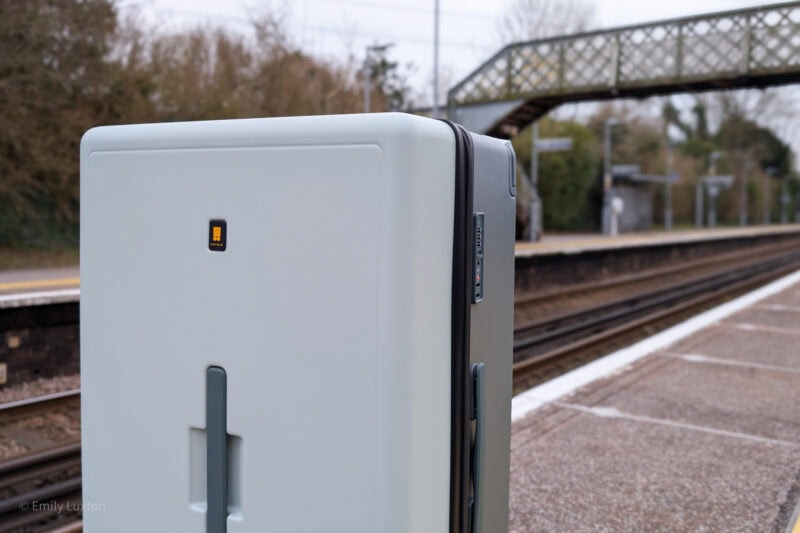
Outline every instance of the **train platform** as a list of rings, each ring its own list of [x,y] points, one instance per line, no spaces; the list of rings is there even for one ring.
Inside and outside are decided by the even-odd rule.
[[[687,244],[782,235],[800,235],[800,224],[789,224],[785,225],[753,226],[742,228],[727,228],[673,231],[659,231],[625,234],[613,237],[596,234],[561,234],[545,235],[542,241],[537,243],[517,242],[515,249],[517,259],[533,258],[540,256],[576,255],[587,252],[598,252],[626,249],[649,248],[670,245]],[[78,267],[63,267],[8,271],[0,271],[0,296],[47,291],[61,292],[68,289],[78,289],[80,283]]]
[[[512,402],[512,431],[510,528],[512,532],[559,531],[799,531],[800,495],[800,270],[640,342],[516,396]]]
[[[606,236],[599,234],[563,234],[545,235],[539,243],[517,242],[515,250],[516,256],[520,258],[547,255],[565,254],[570,255],[594,251],[698,243],[734,239],[753,238],[762,236],[800,233],[800,224],[786,224],[784,225],[752,226],[731,228],[697,229],[669,231],[658,231],[624,234],[616,236]]]
[[[0,324],[4,323],[3,313],[8,312],[13,314],[17,308],[21,308],[51,304],[78,302],[80,295],[80,288],[79,269],[75,267],[47,268],[7,271],[0,271]]]
[[[78,288],[80,283],[78,267],[64,267],[62,268],[46,268],[4,271],[0,271],[0,296],[6,295],[30,293],[35,292]]]

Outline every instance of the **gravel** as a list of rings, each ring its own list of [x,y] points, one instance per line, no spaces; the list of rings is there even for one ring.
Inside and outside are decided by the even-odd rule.
[[[78,374],[62,376],[48,378],[40,378],[36,380],[0,389],[0,404],[15,401],[22,400],[38,396],[80,388],[80,378]]]
[[[29,451],[28,447],[21,444],[12,439],[0,435],[0,459],[9,458],[23,454]]]

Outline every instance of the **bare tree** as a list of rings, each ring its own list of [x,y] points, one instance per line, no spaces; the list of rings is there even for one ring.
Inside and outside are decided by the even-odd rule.
[[[0,113],[0,248],[18,246],[76,245],[78,236],[78,157],[81,134],[93,125],[106,124],[357,112],[362,108],[362,87],[356,73],[338,61],[320,59],[304,52],[287,34],[280,17],[268,13],[251,18],[252,32],[245,34],[214,24],[179,30],[159,30],[147,24],[134,9],[120,14],[113,0],[0,0]],[[374,110],[388,110],[404,96],[405,82],[387,58],[375,83]]]
[[[553,36],[577,33],[588,29],[594,24],[594,9],[593,5],[582,0],[514,0],[509,9],[499,22],[497,32],[500,41],[505,45],[509,42],[531,40]]]
[[[716,112],[719,123],[735,117],[753,120],[760,125],[770,128],[783,139],[796,139],[798,113],[800,109],[800,99],[795,88],[769,88],[762,90],[726,91],[717,93],[715,100],[710,107]],[[795,149],[799,148],[795,142]]]

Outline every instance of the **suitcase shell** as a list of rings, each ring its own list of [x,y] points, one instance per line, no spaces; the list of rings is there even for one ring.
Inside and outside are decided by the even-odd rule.
[[[485,285],[482,302],[471,304],[470,359],[473,364],[484,362],[486,366],[486,412],[485,420],[487,436],[482,454],[483,468],[477,526],[475,530],[485,533],[507,531],[509,514],[508,504],[509,494],[510,448],[513,341],[513,315],[515,258],[516,160],[511,144],[486,136],[470,133],[473,142],[474,180],[474,211],[484,213],[485,225],[484,275]]]
[[[513,305],[513,164],[507,143],[470,134],[453,124],[401,114],[373,114],[101,127],[88,131],[81,142],[81,332],[83,499],[104,509],[84,515],[84,531],[319,531],[374,532],[468,531],[475,515],[477,530],[497,532],[507,528],[508,455]],[[209,367],[224,368],[223,436],[227,514],[218,525],[209,524],[218,488],[210,482],[212,452]],[[493,489],[473,505],[471,360],[486,362],[484,485]],[[486,231],[483,302],[472,303],[474,264],[472,214],[483,208]]]

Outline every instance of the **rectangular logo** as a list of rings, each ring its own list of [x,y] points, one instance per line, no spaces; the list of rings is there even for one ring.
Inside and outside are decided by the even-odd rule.
[[[209,250],[214,251],[225,251],[227,247],[227,225],[225,220],[216,219],[218,220],[211,220],[209,224],[209,233],[208,242]]]

